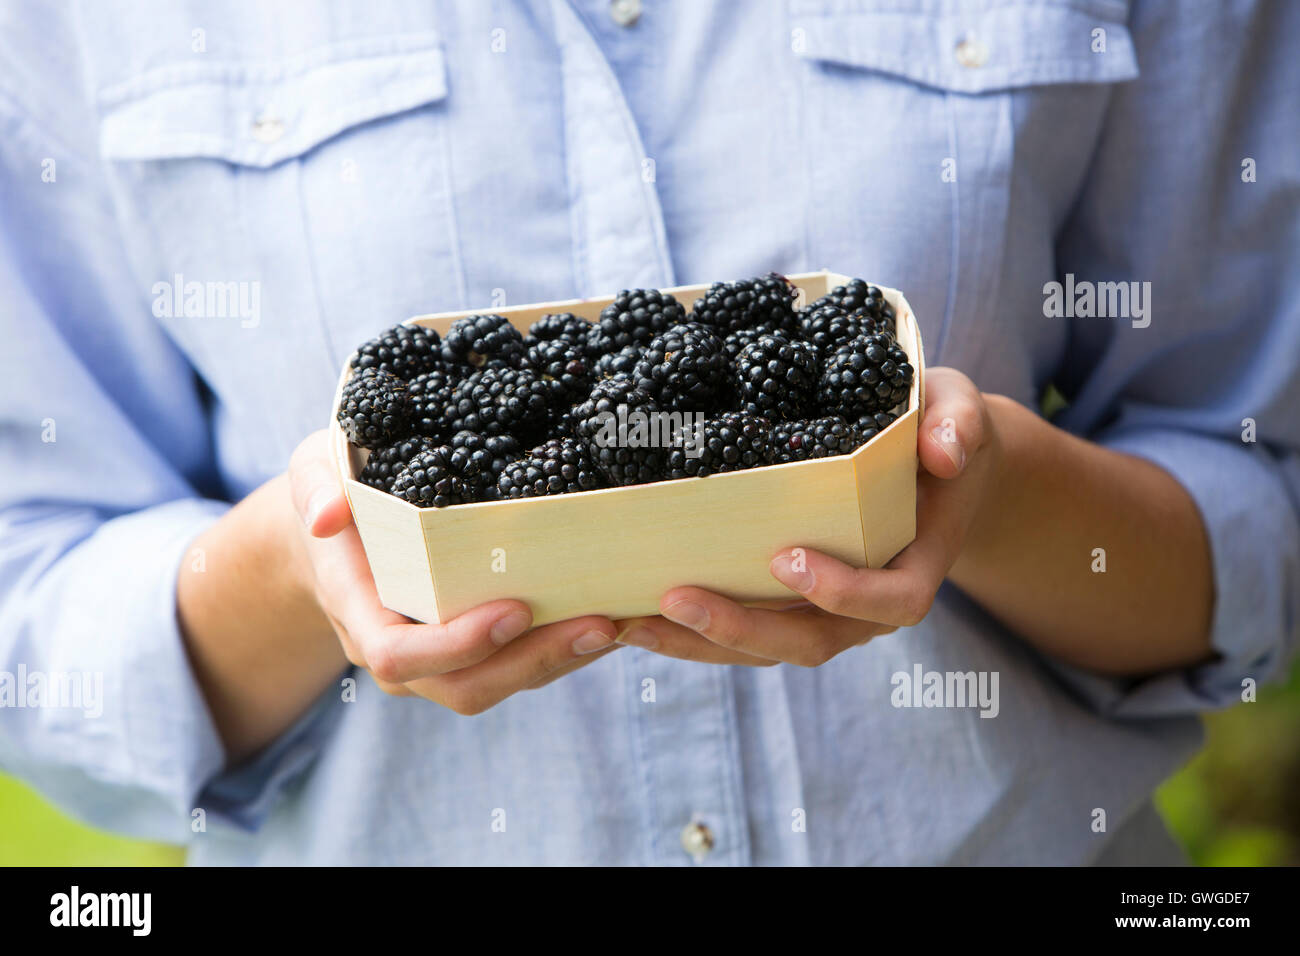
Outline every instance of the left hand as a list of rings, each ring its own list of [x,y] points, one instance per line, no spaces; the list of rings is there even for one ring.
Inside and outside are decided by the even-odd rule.
[[[915,625],[928,614],[940,585],[957,559],[1001,462],[1001,449],[982,395],[968,377],[951,368],[927,368],[925,415],[918,432],[917,538],[882,569],[859,569],[807,548],[800,562],[794,562],[791,548],[772,559],[770,572],[793,592],[791,600],[748,607],[698,587],[680,587],[667,592],[661,600],[661,616],[621,621],[620,643],[647,648],[668,656],[713,663],[765,666],[782,662],[816,667],[847,649],[903,626]]]

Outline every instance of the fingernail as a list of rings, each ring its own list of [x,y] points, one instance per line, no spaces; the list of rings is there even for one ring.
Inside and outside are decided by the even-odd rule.
[[[593,630],[585,633],[575,640],[572,645],[572,653],[580,656],[594,652],[610,645],[614,641],[605,633]]]
[[[305,524],[310,533],[318,518],[335,494],[331,489],[322,487],[311,494],[307,503]]]
[[[964,448],[956,438],[955,430],[952,426],[941,423],[931,430],[931,437],[942,449],[952,462],[955,468],[960,471],[964,467],[965,459],[965,453]]]
[[[501,646],[506,644],[520,636],[529,628],[530,618],[528,614],[522,611],[514,611],[499,619],[491,628],[490,637],[494,644]]]
[[[801,563],[801,569],[795,569],[792,555],[778,555],[770,564],[771,573],[782,583],[793,590],[802,593],[811,591],[815,583],[815,577],[812,571]]]
[[[673,604],[663,611],[663,616],[672,621],[696,631],[701,631],[709,625],[709,613],[702,606],[686,601],[682,601]]]
[[[648,628],[641,626],[636,626],[625,631],[618,635],[616,641],[621,644],[652,650],[658,646],[658,639],[656,634]]]

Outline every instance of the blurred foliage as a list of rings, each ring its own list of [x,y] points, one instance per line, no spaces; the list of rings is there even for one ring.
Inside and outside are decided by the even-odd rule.
[[[1184,769],[1165,783],[1157,793],[1157,805],[1167,824],[1197,864],[1216,866],[1268,865],[1300,865],[1300,661],[1295,663],[1286,684],[1261,687],[1257,701],[1207,716],[1207,746]]]
[[[1300,660],[1285,685],[1266,686],[1259,691],[1258,701],[1207,716],[1207,747],[1157,792],[1157,805],[1166,822],[1195,863],[1214,866],[1300,865]],[[183,850],[124,839],[77,824],[21,783],[0,774],[0,865],[177,865],[183,863]]]

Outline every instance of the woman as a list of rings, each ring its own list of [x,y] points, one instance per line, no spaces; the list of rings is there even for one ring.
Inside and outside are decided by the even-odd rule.
[[[97,825],[189,845],[194,863],[1117,863],[1177,858],[1149,802],[1152,789],[1199,746],[1197,711],[1234,702],[1293,648],[1300,540],[1295,307],[1300,122],[1286,101],[1300,74],[1286,47],[1300,36],[1300,11],[1286,4],[1239,5],[1182,19],[1166,5],[822,2],[730,8],[692,3],[334,4],[329,13],[246,2],[216,12],[196,2],[14,11],[0,40],[0,104],[6,318],[0,621],[3,668],[103,674],[103,717],[55,709],[7,711],[0,726],[0,764]],[[533,629],[527,606],[498,600],[436,627],[382,609],[319,432],[352,346],[406,316],[825,267],[904,289],[917,313],[928,353],[916,541],[885,570],[859,571],[811,551],[800,567],[775,554],[770,571],[793,592],[786,610],[750,609],[688,586],[664,595],[661,616],[630,622],[588,617]],[[997,706],[907,706],[904,678],[980,674]],[[1068,401],[1050,422],[1038,412],[1050,384]]]

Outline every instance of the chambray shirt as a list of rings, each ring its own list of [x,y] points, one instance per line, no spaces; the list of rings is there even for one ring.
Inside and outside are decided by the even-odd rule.
[[[0,766],[99,827],[188,845],[194,863],[608,863],[612,864],[1067,863],[1168,860],[1171,846],[1151,808],[1150,792],[1200,745],[1199,711],[1232,703],[1283,664],[1297,639],[1300,262],[1300,4],[836,0],[734,3],[656,0],[612,6],[605,0],[474,3],[30,3],[0,0],[0,670],[103,674],[103,716],[56,708],[0,708]],[[285,736],[244,767],[229,769],[182,647],[174,607],[175,574],[195,535],[285,465],[297,441],[329,420],[336,376],[356,344],[407,316],[826,267],[904,289],[918,316],[928,357],[1035,408],[1049,382],[1068,398],[1059,426],[1166,468],[1196,499],[1213,549],[1215,663],[1137,680],[1106,680],[1051,662],[949,585],[925,620],[814,668],[743,669],[684,662],[629,648],[470,719],[422,700],[389,698],[360,674],[354,703],[333,685]],[[894,674],[997,673],[999,708],[893,706]],[[1141,315],[1054,314],[1044,285],[1150,282]],[[691,855],[678,836],[692,823],[709,828],[713,849]],[[1105,573],[1141,577],[1148,571],[1111,548]],[[1077,555],[1081,587],[1094,558]]]

